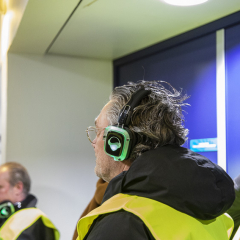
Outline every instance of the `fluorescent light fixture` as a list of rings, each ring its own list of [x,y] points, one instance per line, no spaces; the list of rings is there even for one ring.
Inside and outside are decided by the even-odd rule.
[[[206,2],[209,0],[162,0],[165,2],[172,5],[183,6],[189,6],[201,4]]]

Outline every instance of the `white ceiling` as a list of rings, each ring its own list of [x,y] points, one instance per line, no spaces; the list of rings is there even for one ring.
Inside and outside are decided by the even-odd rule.
[[[177,35],[195,28],[240,10],[240,0],[210,0],[206,3],[200,5],[185,7],[174,6],[168,5],[160,0],[70,0],[29,0],[21,22],[15,38],[10,49],[11,52],[16,52],[40,54],[56,54],[112,60],[126,55]]]

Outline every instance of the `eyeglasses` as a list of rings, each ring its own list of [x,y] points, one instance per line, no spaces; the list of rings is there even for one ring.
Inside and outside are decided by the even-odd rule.
[[[87,132],[87,136],[90,142],[93,143],[94,139],[98,136],[100,135],[101,131],[105,129],[106,128],[97,128],[93,126],[90,126],[86,129],[88,130],[84,130]]]

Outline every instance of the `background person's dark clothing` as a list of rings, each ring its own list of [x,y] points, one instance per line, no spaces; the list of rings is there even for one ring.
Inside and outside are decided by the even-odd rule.
[[[206,220],[213,219],[224,213],[232,204],[235,198],[234,185],[232,180],[223,169],[206,158],[185,148],[171,145],[167,145],[156,149],[148,151],[144,153],[134,161],[129,170],[120,174],[111,180],[104,195],[103,202],[115,195],[121,193],[140,196],[161,202],[179,211],[187,214],[195,218]],[[154,239],[145,224],[136,216],[126,211],[120,211],[100,216],[94,221],[84,240],[146,240],[150,240]],[[168,226],[173,231],[175,230]]]
[[[230,239],[234,239],[233,238],[240,225],[240,174],[238,177],[234,179],[234,185],[236,197],[234,202],[230,209],[226,212],[233,218],[234,222],[234,229]]]
[[[54,232],[53,229],[46,227],[43,223],[41,218],[36,221],[36,222],[26,229],[18,236],[17,240],[55,240]],[[21,202],[21,209],[36,207],[37,200],[36,197],[30,194],[29,194],[26,199]],[[0,227],[2,227],[2,226],[7,219],[1,219]]]

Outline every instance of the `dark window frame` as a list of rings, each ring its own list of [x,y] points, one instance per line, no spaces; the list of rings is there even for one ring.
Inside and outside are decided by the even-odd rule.
[[[156,54],[164,50],[174,47],[203,36],[221,29],[233,26],[240,23],[240,10],[234,13],[227,16],[214,21],[199,27],[184,33],[161,42],[155,44],[146,48],[135,52],[126,56],[113,60],[113,85],[114,87],[118,86],[119,78],[118,69],[123,65],[137,60],[142,59],[151,55]]]

